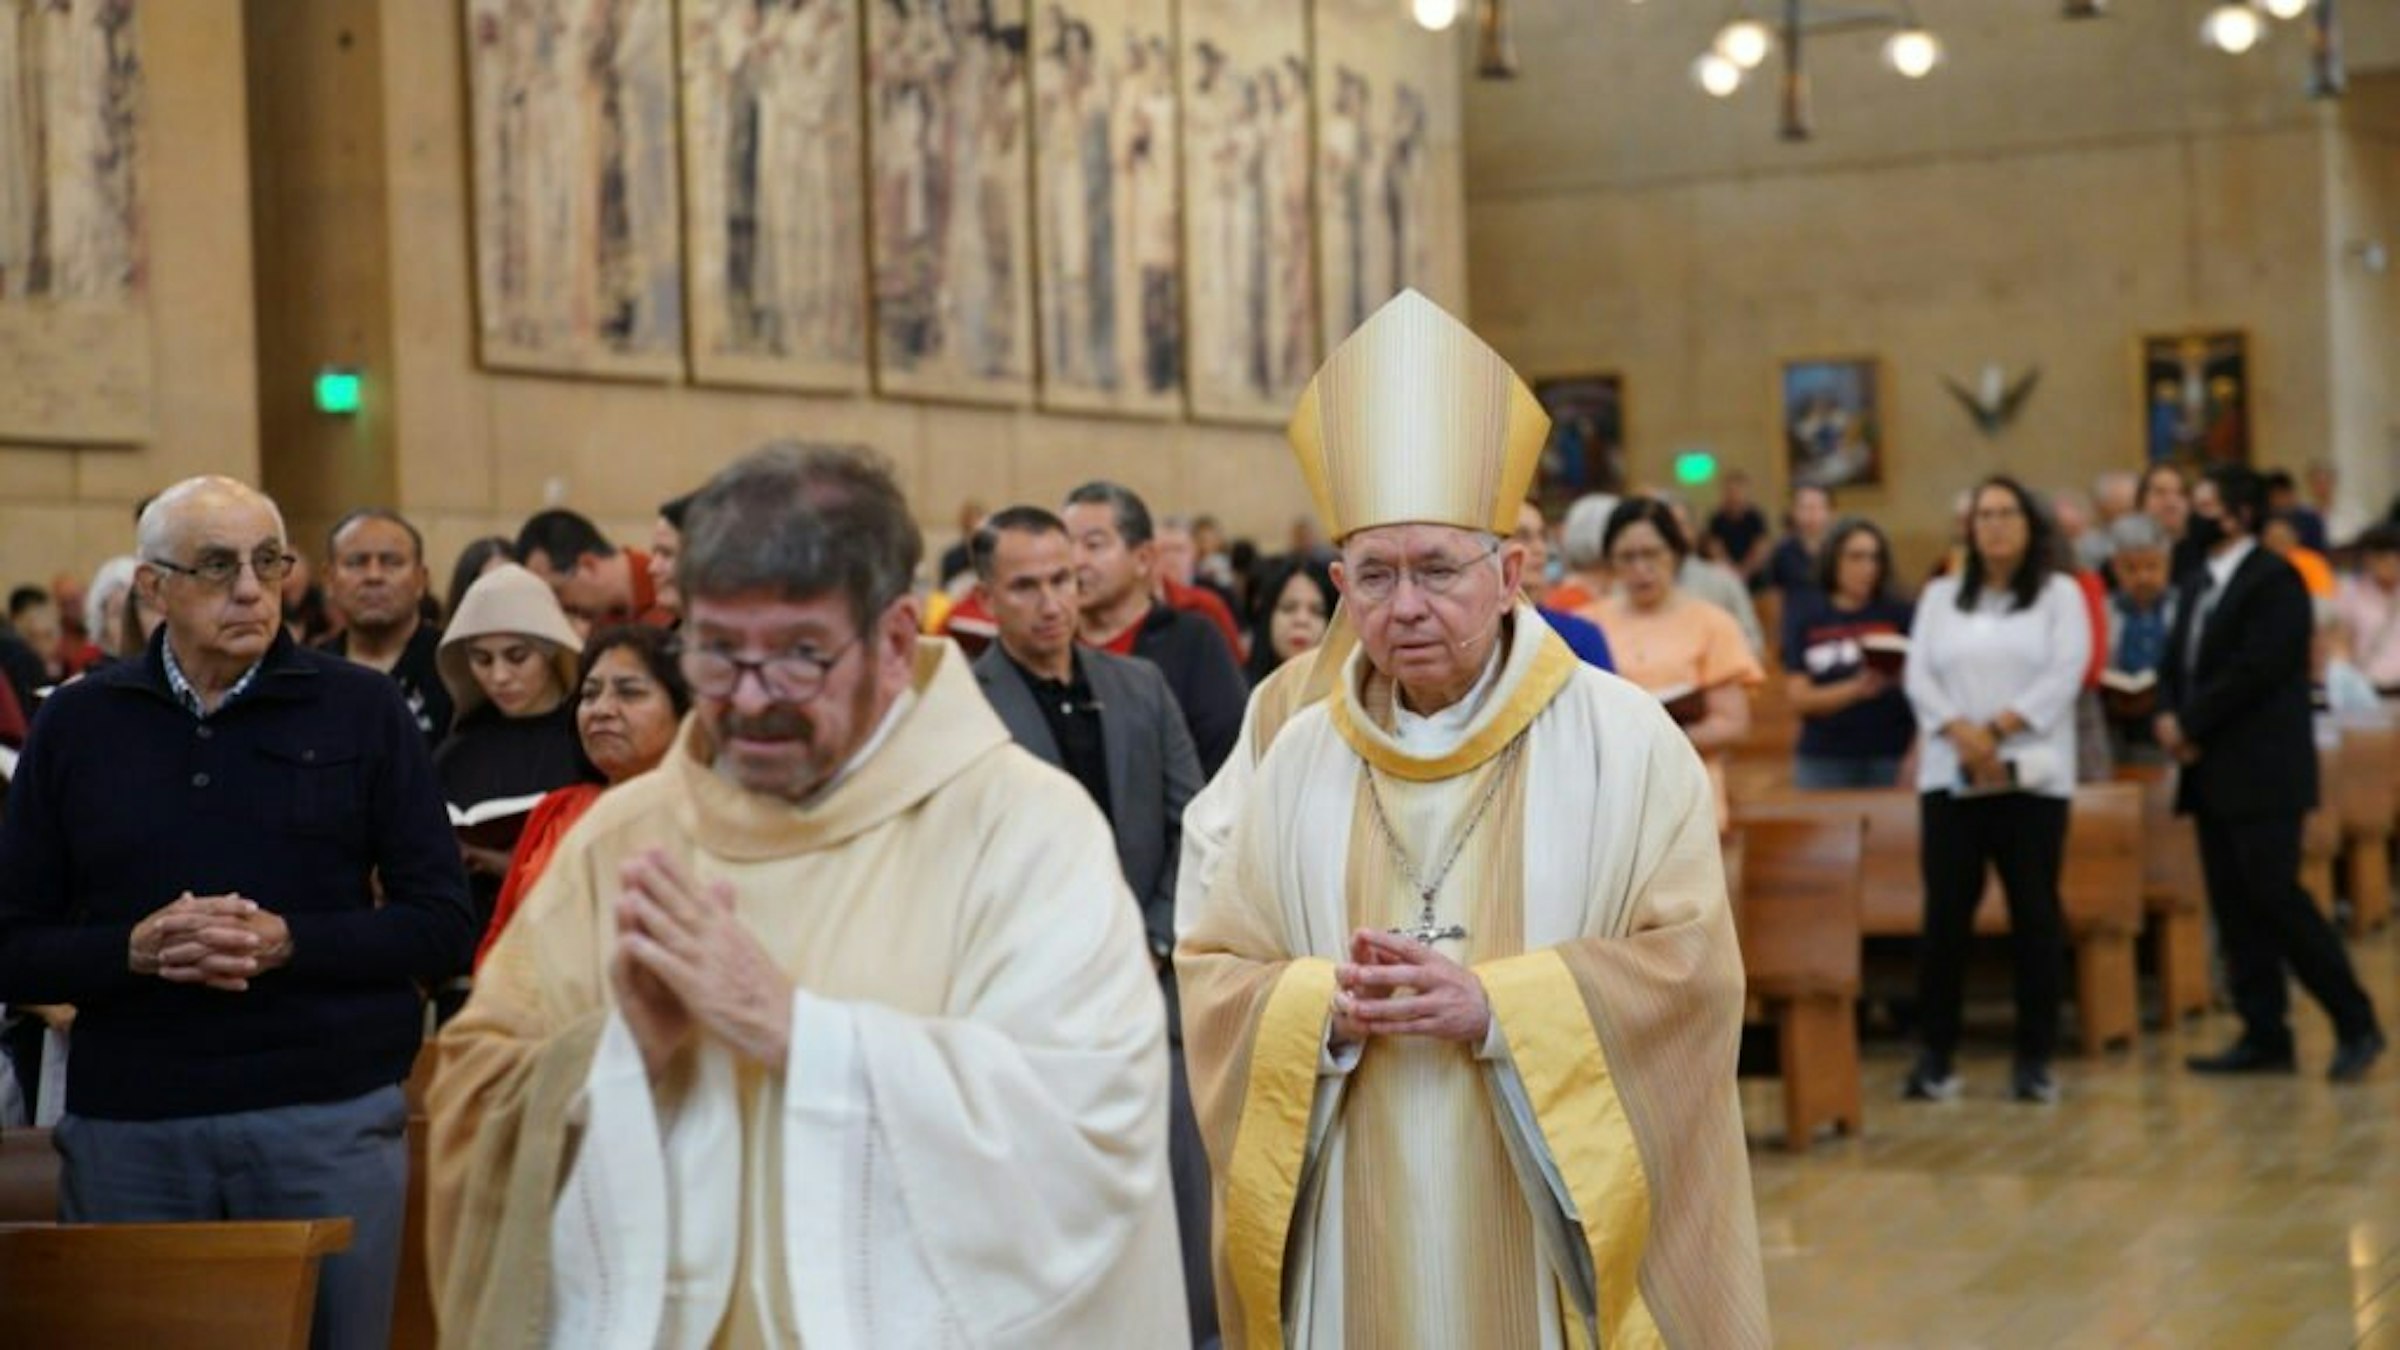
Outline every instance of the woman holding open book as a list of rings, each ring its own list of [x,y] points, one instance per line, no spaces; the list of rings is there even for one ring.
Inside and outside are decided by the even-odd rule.
[[[440,646],[436,661],[455,706],[453,732],[436,754],[435,767],[459,833],[480,924],[487,924],[515,845],[529,814],[548,791],[594,776],[581,758],[575,726],[574,691],[582,642],[547,585],[523,567],[510,562],[483,574],[466,592]]]
[[[1912,1099],[1948,1100],[1961,1090],[1952,1059],[1959,1036],[1964,974],[1975,911],[1995,866],[2006,896],[2015,979],[2017,1044],[2012,1094],[2021,1101],[2055,1101],[2058,1093],[2049,1068],[2057,1038],[2065,940],[2058,885],[2077,767],[2077,706],[2092,652],[2091,620],[2078,582],[2058,569],[2053,526],[2035,498],[2017,481],[2000,475],[1979,485],[1972,500],[1966,554],[1959,574],[1934,581],[1919,600],[1904,684],[1923,735],[1918,772],[1925,916],[1919,975],[1922,1051],[1904,1089]]]
[[[1604,546],[1617,589],[1579,614],[1602,627],[1619,675],[1660,697],[1707,763],[1716,789],[1720,830],[1731,819],[1725,789],[1724,758],[1750,727],[1750,689],[1764,681],[1763,673],[1735,619],[1723,609],[1687,594],[1675,580],[1693,547],[1670,506],[1654,498],[1634,497],[1621,501],[1609,519]]]
[[[1901,685],[1914,609],[1893,593],[1891,552],[1885,534],[1870,522],[1852,517],[1836,524],[1826,536],[1815,561],[1816,577],[1811,587],[1788,589],[1783,638],[1783,657],[1789,701],[1802,718],[1794,784],[1802,790],[1894,787],[1915,734],[1915,719]]]
[[[575,719],[583,761],[598,781],[576,782],[549,792],[533,810],[518,841],[475,960],[477,968],[539,878],[560,842],[603,791],[656,768],[671,749],[683,715],[690,710],[691,694],[676,657],[673,638],[663,630],[639,624],[604,628],[586,641],[580,663]]]

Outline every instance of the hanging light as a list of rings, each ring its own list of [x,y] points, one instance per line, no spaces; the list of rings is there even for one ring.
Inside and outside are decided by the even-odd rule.
[[[1462,8],[1461,0],[1412,0],[1412,12],[1416,23],[1427,31],[1434,32],[1446,31],[1456,22]]]
[[[1743,69],[1731,59],[1712,50],[1698,58],[1693,67],[1693,77],[1703,91],[1714,97],[1721,98],[1729,97],[1738,91],[1742,85],[1744,77]]]
[[[1943,51],[1939,40],[1929,31],[1919,28],[1907,28],[1894,33],[1884,45],[1884,58],[1894,71],[1911,80],[1922,79],[1933,71],[1942,61]]]
[[[2230,54],[2238,55],[2248,51],[2257,44],[2263,34],[2263,25],[2258,13],[2247,4],[2225,3],[2212,10],[2203,21],[2201,35],[2203,43]]]
[[[1763,63],[1772,50],[1774,41],[1772,32],[1766,25],[1754,19],[1741,19],[1729,24],[1718,33],[1711,51],[1743,71],[1754,70]]]
[[[2286,21],[2297,19],[2307,12],[2313,0],[2260,0],[2261,6],[2273,18]]]

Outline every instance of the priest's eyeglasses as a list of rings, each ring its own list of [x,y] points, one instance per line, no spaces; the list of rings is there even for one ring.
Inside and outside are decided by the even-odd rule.
[[[761,658],[740,657],[722,648],[704,646],[683,648],[678,663],[694,694],[714,700],[734,696],[744,675],[755,675],[771,699],[799,704],[813,700],[822,690],[832,669],[862,640],[864,633],[856,635],[828,654],[797,650]]]
[[[1470,571],[1496,554],[1503,544],[1496,542],[1473,557],[1462,561],[1437,559],[1411,566],[1396,566],[1382,562],[1367,562],[1347,572],[1347,590],[1365,604],[1380,605],[1395,596],[1403,578],[1411,579],[1421,591],[1433,595],[1448,595]]]
[[[292,572],[298,560],[294,555],[272,548],[262,548],[246,559],[232,552],[214,552],[203,554],[196,564],[188,566],[157,558],[145,559],[148,564],[172,573],[192,578],[204,585],[216,589],[230,589],[246,564],[263,586],[274,587]]]

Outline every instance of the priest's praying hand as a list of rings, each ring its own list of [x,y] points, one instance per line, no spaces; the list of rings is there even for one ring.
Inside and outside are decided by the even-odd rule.
[[[1480,979],[1471,970],[1446,957],[1434,947],[1401,934],[1361,928],[1352,936],[1351,961],[1337,968],[1332,1040],[1337,1046],[1359,1044],[1374,1036],[1420,1036],[1443,1041],[1482,1044],[1491,1032],[1491,1009]]]
[[[662,1081],[695,1030],[716,1036],[744,1057],[775,1073],[785,1069],[789,1055],[794,985],[737,915],[735,887],[723,880],[698,888],[664,850],[649,848],[621,864],[622,894],[615,906],[616,944],[610,963],[610,981],[652,1082]]]

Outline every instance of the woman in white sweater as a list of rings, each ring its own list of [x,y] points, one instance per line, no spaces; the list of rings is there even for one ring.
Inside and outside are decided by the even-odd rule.
[[[1918,772],[1925,913],[1919,981],[1922,1051],[1904,1089],[1910,1099],[1947,1100],[1961,1090],[1952,1061],[1959,1035],[1964,972],[1976,909],[1992,867],[1998,870],[2009,910],[2016,1007],[2014,1097],[2048,1103],[2058,1096],[2049,1065],[2057,1041],[2065,940],[2058,887],[2077,763],[2075,706],[2090,655],[2090,619],[2078,584],[2055,568],[2054,527],[2027,488],[2005,476],[1988,479],[1973,493],[1964,566],[1927,587],[1917,608],[1904,684],[1924,738]]]

